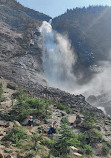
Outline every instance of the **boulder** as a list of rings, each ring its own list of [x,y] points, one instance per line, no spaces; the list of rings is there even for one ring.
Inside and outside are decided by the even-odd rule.
[[[78,153],[74,152],[73,155],[77,157],[81,157],[82,155]]]
[[[16,127],[21,127],[21,124],[17,121],[14,120],[14,125],[18,126]]]
[[[76,152],[80,150],[73,146],[70,147],[71,150]]]
[[[72,114],[74,115],[69,115],[68,118],[70,124],[74,123],[74,122],[76,119],[76,115]]]
[[[38,156],[37,154],[36,158],[40,158],[39,154]]]
[[[14,124],[13,122],[7,122],[5,127],[9,127],[12,128]]]

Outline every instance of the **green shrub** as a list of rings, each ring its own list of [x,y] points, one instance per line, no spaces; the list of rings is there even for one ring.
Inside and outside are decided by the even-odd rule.
[[[81,143],[82,141],[82,147],[85,146],[83,145],[87,143],[86,139],[86,135],[83,133],[79,133],[78,135],[78,139]]]
[[[9,131],[7,135],[2,138],[3,141],[10,141],[15,144],[17,145],[22,141],[25,139],[29,138],[28,137],[24,130],[23,131],[22,127],[15,127],[17,126],[13,127],[14,128],[10,131]]]
[[[94,127],[94,125],[96,122],[96,117],[94,113],[89,111],[85,111],[83,112],[84,118],[84,119],[82,123],[82,126],[87,130],[89,130]]]
[[[0,100],[0,102],[3,102],[7,99],[5,97],[1,97]]]
[[[102,141],[102,135],[99,130],[98,130],[94,128],[95,129],[90,129],[90,130],[85,132],[87,140],[89,141],[87,142],[93,144],[94,142],[94,144]]]
[[[92,155],[93,151],[92,147],[89,145],[84,145],[84,154],[88,155]]]
[[[71,145],[72,146],[73,146],[79,149],[82,154],[87,155],[92,155],[93,151],[93,149],[90,144],[87,144],[87,139],[86,134],[82,133],[76,135],[72,130],[73,129],[71,129],[64,124],[62,127],[61,131],[60,132],[60,137],[56,139],[52,140],[48,140],[42,141],[42,144],[48,146],[46,147],[50,148],[52,155],[60,157],[64,155],[64,157],[68,155],[66,154],[69,154],[70,150],[69,150]]]
[[[50,141],[48,141],[46,142],[49,148],[51,148],[51,151],[54,156],[59,156],[65,154],[63,155],[67,155],[69,152],[69,148],[70,146],[74,146],[76,147],[81,146],[80,142],[77,138],[77,137],[72,130],[65,125],[63,125],[62,128],[61,132],[61,136],[57,139]]]
[[[64,105],[59,103],[56,105],[58,109],[66,111],[68,114],[72,112],[72,110],[68,105]]]
[[[102,148],[102,155],[105,156],[109,153],[109,148],[105,143]]]
[[[34,133],[31,138],[34,144],[33,147],[34,150],[37,150],[38,141],[40,141],[42,136],[42,135],[37,134],[39,133]]]
[[[22,122],[30,115],[36,116],[40,119],[44,120],[49,117],[50,117],[51,113],[47,110],[49,110],[50,102],[49,104],[47,100],[47,103],[46,100],[38,98],[28,98],[26,97],[25,99],[25,95],[27,94],[21,93],[19,96],[18,94],[16,99],[18,100],[18,103],[12,107],[12,108],[8,114],[3,114],[2,118],[9,120],[13,120],[13,119],[18,121],[21,122]],[[3,116],[7,116],[6,118]]]
[[[68,124],[69,120],[68,122],[68,117],[63,117],[61,120],[62,123],[64,124]]]
[[[12,120],[14,119],[20,122],[21,122],[27,118],[30,114],[30,109],[28,105],[23,102],[22,102],[18,104],[13,106],[12,110],[9,112],[9,119]]]

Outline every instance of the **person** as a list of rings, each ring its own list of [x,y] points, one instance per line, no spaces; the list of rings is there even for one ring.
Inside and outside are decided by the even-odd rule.
[[[30,116],[29,120],[28,121],[29,131],[32,132],[33,122],[33,116]]]
[[[76,117],[76,119],[73,124],[74,127],[77,127],[78,124],[81,123],[81,118],[77,112]]]
[[[52,124],[49,129],[48,132],[48,134],[53,134],[54,133],[55,135],[56,131],[55,126],[56,123],[55,122],[53,123]]]

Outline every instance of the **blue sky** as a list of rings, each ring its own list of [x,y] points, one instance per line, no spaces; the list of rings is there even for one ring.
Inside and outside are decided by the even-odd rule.
[[[70,9],[71,8],[80,7],[92,5],[110,5],[111,7],[111,0],[16,0],[25,6],[29,8],[33,9],[37,11],[39,11],[46,14],[51,16],[52,17],[58,16],[59,15],[63,13],[68,9],[66,8]]]

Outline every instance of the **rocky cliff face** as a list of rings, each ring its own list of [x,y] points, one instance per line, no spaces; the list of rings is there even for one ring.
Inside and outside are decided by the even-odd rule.
[[[67,12],[55,18],[54,18],[52,23],[54,29],[63,34],[67,34],[72,43],[72,47],[74,47],[75,51],[77,54],[78,58],[78,62],[77,62],[75,67],[74,68],[74,72],[80,80],[78,78],[78,80],[81,84],[86,83],[91,80],[91,79],[95,73],[95,71],[93,72],[90,68],[91,66],[97,64],[95,65],[103,66],[102,63],[104,61],[109,61],[110,55],[109,55],[111,47],[110,45],[111,35],[110,37],[111,32],[110,25],[111,24],[109,19],[111,19],[111,7],[105,6],[107,7],[101,6],[97,6],[93,7],[91,6],[87,8],[78,8],[67,10]],[[82,79],[81,77],[80,73],[81,75],[82,73]]]
[[[5,1],[0,0],[0,76],[4,77],[15,82],[20,84],[23,85],[24,83],[27,84],[30,82],[46,85],[46,81],[44,79],[42,71],[42,65],[41,67],[42,62],[41,58],[42,56],[42,40],[40,34],[36,28],[40,26],[42,21],[45,20],[47,21],[51,18],[43,14],[24,7],[18,3],[14,0],[3,0]]]

